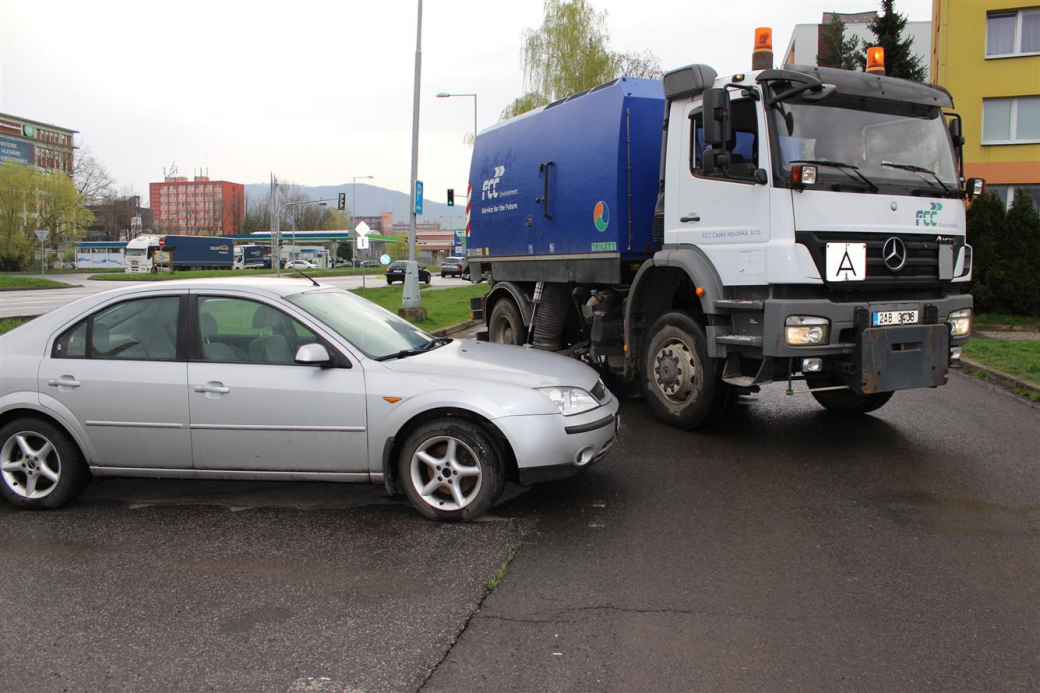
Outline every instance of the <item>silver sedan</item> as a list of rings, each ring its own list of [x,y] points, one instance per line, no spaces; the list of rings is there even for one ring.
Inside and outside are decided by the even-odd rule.
[[[74,499],[94,476],[230,479],[312,480],[383,483],[391,494],[401,491],[424,516],[437,520],[469,520],[484,514],[500,495],[507,477],[528,484],[571,476],[605,456],[616,438],[618,403],[589,366],[562,356],[523,348],[434,337],[360,297],[337,288],[299,279],[233,279],[175,281],[122,288],[84,298],[29,322],[0,337],[0,495],[18,507],[54,508]]]

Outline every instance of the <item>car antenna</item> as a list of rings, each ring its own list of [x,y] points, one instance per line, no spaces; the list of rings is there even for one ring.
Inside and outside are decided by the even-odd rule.
[[[303,271],[298,268],[293,268],[295,271],[303,276],[307,279],[311,281],[314,286],[318,287],[320,284],[313,278],[304,273]]]

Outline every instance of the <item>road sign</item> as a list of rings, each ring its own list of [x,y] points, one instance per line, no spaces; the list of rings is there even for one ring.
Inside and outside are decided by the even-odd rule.
[[[356,245],[357,249],[361,250],[365,250],[370,247],[370,243],[369,239],[365,236],[359,236],[356,240]]]
[[[46,240],[49,234],[49,231],[45,229],[39,229],[35,230],[35,234],[41,244]]]
[[[354,228],[358,236],[363,237],[367,236],[371,231],[370,227],[363,221]]]
[[[423,211],[423,182],[417,180],[415,183],[415,206],[414,211],[416,215],[421,215]]]
[[[391,259],[389,255],[388,254],[384,254],[380,256],[380,263],[383,265],[387,265],[390,263]]]
[[[164,237],[160,237],[158,240],[158,245],[160,249],[164,247],[165,243],[165,241]]]

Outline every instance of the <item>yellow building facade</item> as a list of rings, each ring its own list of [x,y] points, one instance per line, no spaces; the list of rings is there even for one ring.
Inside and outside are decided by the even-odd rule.
[[[965,176],[984,178],[990,191],[999,193],[1009,204],[1018,191],[1027,190],[1036,202],[1040,200],[1040,0],[933,0],[931,74],[932,81],[948,89],[963,120]]]

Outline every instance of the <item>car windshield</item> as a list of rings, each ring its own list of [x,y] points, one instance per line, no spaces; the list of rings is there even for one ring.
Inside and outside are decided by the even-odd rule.
[[[290,296],[286,299],[323,323],[343,337],[369,357],[378,359],[403,351],[427,346],[436,339],[401,318],[369,301],[341,289],[320,289]]]
[[[958,180],[949,133],[938,108],[834,96],[823,103],[810,103],[793,100],[774,105],[772,122],[777,144],[774,164],[781,180],[788,181],[791,164],[798,162],[820,162],[817,174],[817,188],[873,192],[958,197]]]

